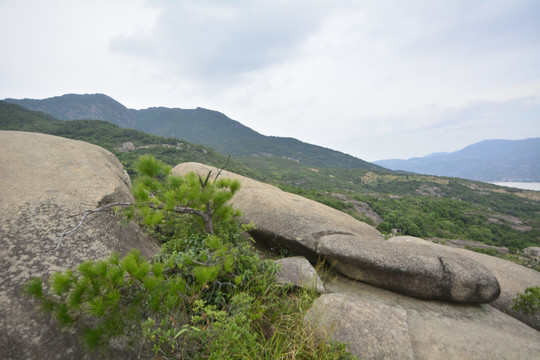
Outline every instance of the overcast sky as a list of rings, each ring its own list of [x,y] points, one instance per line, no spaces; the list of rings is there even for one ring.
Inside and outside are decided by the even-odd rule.
[[[144,1],[128,0],[54,1],[0,0],[0,98],[45,98],[70,93],[105,93],[130,108],[139,109],[154,106],[189,108],[202,107],[219,111],[265,135],[285,136],[342,151],[369,161],[390,158],[408,158],[441,151],[454,151],[484,139],[521,139],[540,136],[540,0],[336,0],[332,1],[302,0],[242,0]]]

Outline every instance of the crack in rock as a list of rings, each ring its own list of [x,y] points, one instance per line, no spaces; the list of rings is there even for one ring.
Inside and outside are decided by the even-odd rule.
[[[443,274],[443,278],[441,280],[441,291],[443,295],[446,299],[450,299],[452,298],[453,276],[452,272],[448,269],[447,265],[446,265],[442,256],[439,256],[438,259],[441,265],[442,270]]]

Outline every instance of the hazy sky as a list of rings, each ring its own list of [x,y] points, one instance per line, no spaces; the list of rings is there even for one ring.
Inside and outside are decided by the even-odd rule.
[[[332,0],[250,0],[137,1],[133,0],[50,1],[0,0],[0,98],[45,98],[70,93],[105,93],[130,108],[140,109],[155,106],[190,108],[201,107],[217,110],[265,135],[287,136],[342,151],[369,161],[387,158],[407,158],[442,151],[454,151],[484,139],[521,139],[540,136],[540,0]]]

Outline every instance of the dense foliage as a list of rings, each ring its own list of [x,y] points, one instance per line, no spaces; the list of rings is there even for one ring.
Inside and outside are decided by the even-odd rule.
[[[260,259],[236,218],[237,212],[226,203],[240,186],[237,181],[204,179],[193,174],[182,177],[170,176],[169,167],[147,155],[136,164],[139,174],[133,191],[138,202],[128,211],[129,217],[137,217],[147,229],[164,241],[161,251],[152,262],[142,258],[138,251],[133,250],[121,259],[115,252],[105,260],[84,262],[76,269],[54,274],[45,285],[40,278],[31,279],[26,290],[38,299],[43,309],[53,313],[60,324],[80,328],[89,350],[103,349],[105,355],[111,343],[123,338],[125,351],[131,351],[144,358],[217,359],[243,358],[252,359],[344,359],[351,358],[342,345],[326,343],[317,339],[303,322],[303,315],[317,295],[314,291],[295,289],[277,284],[274,278],[277,266],[273,261]],[[177,211],[178,207],[205,212],[210,209],[214,222],[211,231],[191,217],[200,217],[197,212]]]
[[[222,223],[227,223],[239,213],[233,210],[231,206],[226,204],[240,187],[239,181],[228,179],[217,179],[219,172],[215,177],[213,182],[210,171],[204,179],[192,172],[184,177],[175,176],[170,173],[171,167],[157,160],[152,155],[143,155],[139,160],[136,167],[139,175],[134,184],[133,191],[136,201],[134,208],[143,219],[146,225],[157,227],[167,218],[174,217],[175,214],[188,214],[197,216],[202,222],[204,231],[209,234],[214,234],[214,221],[218,220]]]
[[[446,198],[433,198],[414,196],[405,196],[398,198],[363,196],[355,196],[356,200],[366,201],[385,221],[378,225],[379,230],[386,232],[393,228],[401,230],[403,234],[426,238],[430,237],[452,239],[467,239],[484,243],[489,245],[504,246],[516,250],[531,246],[538,246],[540,233],[536,228],[528,231],[518,231],[511,228],[511,224],[506,223],[501,219],[491,222],[488,217],[494,213],[466,201]]]

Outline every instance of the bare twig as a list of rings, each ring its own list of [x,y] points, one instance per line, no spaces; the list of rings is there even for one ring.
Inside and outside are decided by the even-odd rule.
[[[120,202],[118,203],[112,203],[99,207],[95,209],[87,210],[74,215],[72,216],[82,216],[81,220],[80,220],[76,226],[60,235],[55,240],[57,243],[54,249],[50,250],[57,250],[62,244],[62,240],[66,237],[75,232],[85,223],[87,219],[90,215],[102,213],[106,212],[110,212],[114,207],[125,206],[130,206],[134,204],[130,202]],[[112,223],[112,220],[105,227],[103,234],[108,230]],[[91,219],[90,222],[94,220],[96,219]],[[87,234],[85,235],[90,238]],[[100,236],[99,234],[96,238]]]
[[[214,182],[217,181],[218,178],[222,172],[226,167],[228,164],[230,160],[231,155],[230,154],[227,158],[226,162],[219,170],[217,174],[214,179]]]
[[[199,178],[199,182],[203,191],[207,185],[212,172],[210,171],[209,171],[205,180],[203,181],[200,175],[198,176]]]

